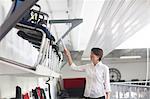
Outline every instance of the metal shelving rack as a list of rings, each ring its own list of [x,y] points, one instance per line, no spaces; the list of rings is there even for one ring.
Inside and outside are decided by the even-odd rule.
[[[36,67],[36,69],[31,68],[34,66],[28,66],[24,64],[23,64],[10,60],[0,57],[0,75],[9,75],[22,76],[39,77],[43,76],[44,77],[48,77],[53,76],[51,77],[56,77],[56,78],[60,76],[60,74],[53,71],[46,67],[40,65]],[[4,38],[7,33],[14,27],[15,27],[17,23],[18,23],[25,13],[26,11],[30,10],[30,8],[34,5],[35,5],[38,0],[23,0],[23,1],[18,8],[13,11],[13,13],[9,13],[9,14],[3,24],[1,25],[0,30],[0,41]],[[61,19],[59,20],[49,20],[49,24],[63,24],[70,23],[71,25],[71,27],[66,31],[62,37],[56,41],[57,44],[60,43],[61,39],[63,39],[70,31],[81,23],[82,23],[83,20],[81,19]],[[10,11],[11,12],[12,8]]]

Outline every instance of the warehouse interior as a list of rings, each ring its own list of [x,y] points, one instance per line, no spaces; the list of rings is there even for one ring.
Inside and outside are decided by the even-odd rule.
[[[78,65],[91,64],[90,56],[91,50],[94,47],[103,49],[103,55],[102,62],[109,67],[109,73],[111,90],[110,99],[150,99],[150,69],[149,65],[150,41],[149,37],[150,25],[150,0],[0,0],[0,73],[0,99],[33,99],[34,90],[43,90],[44,94],[43,98],[34,98],[37,99],[84,99],[84,93],[86,73],[73,71],[70,67],[64,54],[64,45],[70,52],[74,63]],[[16,98],[19,93],[20,97]],[[21,93],[17,91],[21,89]],[[27,98],[23,97],[30,96]]]

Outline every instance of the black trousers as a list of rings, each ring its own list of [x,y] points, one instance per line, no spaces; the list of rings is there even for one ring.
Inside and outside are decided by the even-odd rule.
[[[85,99],[105,99],[105,96],[97,98],[95,98],[85,97]]]

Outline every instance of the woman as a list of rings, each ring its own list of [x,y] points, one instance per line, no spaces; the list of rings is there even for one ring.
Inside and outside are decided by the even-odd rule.
[[[66,57],[69,64],[73,70],[79,71],[86,72],[87,76],[86,77],[86,84],[84,93],[85,99],[110,99],[110,85],[109,74],[109,70],[108,66],[104,65],[101,61],[103,54],[103,50],[99,48],[93,48],[91,49],[91,53],[90,58],[92,63],[87,65],[77,66],[73,63],[71,55],[69,51],[65,48],[64,51],[64,53]]]

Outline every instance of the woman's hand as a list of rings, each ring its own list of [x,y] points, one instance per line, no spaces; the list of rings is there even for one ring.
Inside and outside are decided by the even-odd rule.
[[[64,53],[66,57],[69,64],[70,65],[73,63],[72,58],[70,52],[67,48],[64,48]]]
[[[71,55],[67,48],[64,48],[64,53],[66,56],[67,57],[71,56]]]

